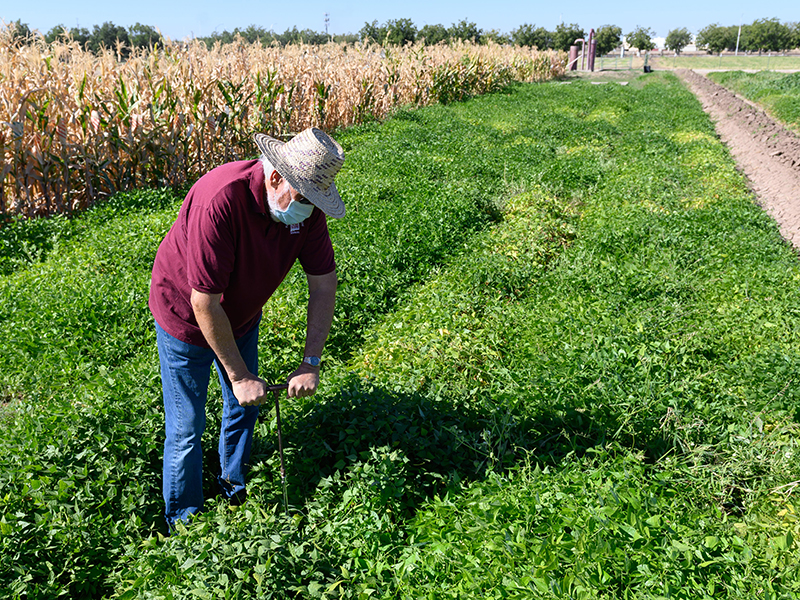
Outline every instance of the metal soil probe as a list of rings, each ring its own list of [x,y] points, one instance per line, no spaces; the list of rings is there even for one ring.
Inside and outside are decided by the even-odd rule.
[[[280,459],[280,473],[283,489],[283,501],[285,514],[288,516],[288,499],[283,448],[282,439],[282,431],[279,405],[280,391],[288,389],[288,384],[275,384],[267,387],[267,390],[273,392],[275,403],[277,426],[278,443]]]

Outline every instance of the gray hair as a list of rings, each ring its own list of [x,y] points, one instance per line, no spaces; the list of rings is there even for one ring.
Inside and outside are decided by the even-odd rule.
[[[266,181],[271,175],[272,171],[276,170],[269,160],[263,153],[259,159],[263,167]]]

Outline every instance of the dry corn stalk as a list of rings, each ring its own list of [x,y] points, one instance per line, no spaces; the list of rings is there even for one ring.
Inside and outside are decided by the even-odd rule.
[[[285,138],[311,125],[330,131],[370,118],[383,118],[398,106],[448,102],[497,89],[513,81],[544,81],[564,72],[565,58],[561,53],[535,51],[527,48],[459,44],[384,49],[378,46],[334,44],[315,46],[264,47],[240,41],[207,49],[201,42],[173,43],[151,51],[135,51],[122,63],[118,52],[109,50],[98,56],[82,50],[76,43],[16,45],[7,30],[0,33],[0,214],[38,215],[79,210],[116,191],[144,186],[184,185],[221,162],[253,156],[252,134],[258,131]]]

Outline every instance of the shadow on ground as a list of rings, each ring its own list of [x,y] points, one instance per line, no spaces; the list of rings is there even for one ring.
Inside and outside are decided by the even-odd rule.
[[[422,501],[445,492],[452,484],[483,479],[488,470],[506,470],[526,459],[556,468],[567,455],[583,456],[589,449],[605,444],[619,430],[622,416],[603,411],[591,412],[568,406],[551,406],[544,410],[529,411],[519,398],[431,398],[421,394],[398,393],[363,382],[351,382],[332,397],[323,399],[304,415],[286,415],[282,424],[290,505],[301,506],[313,496],[320,482],[338,472],[347,471],[370,460],[378,449],[397,452],[407,460],[403,470],[406,478],[404,506],[413,512]],[[281,486],[276,435],[256,440],[253,452],[254,471],[271,471],[273,483],[268,501],[280,502]],[[636,448],[652,459],[664,454],[670,443],[654,430],[650,436],[641,436],[636,442]],[[272,418],[271,412],[261,418]]]

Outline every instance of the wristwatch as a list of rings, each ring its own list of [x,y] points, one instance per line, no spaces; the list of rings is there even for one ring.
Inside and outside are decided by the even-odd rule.
[[[302,362],[310,365],[314,367],[318,367],[319,366],[321,362],[321,358],[318,356],[305,356]]]

